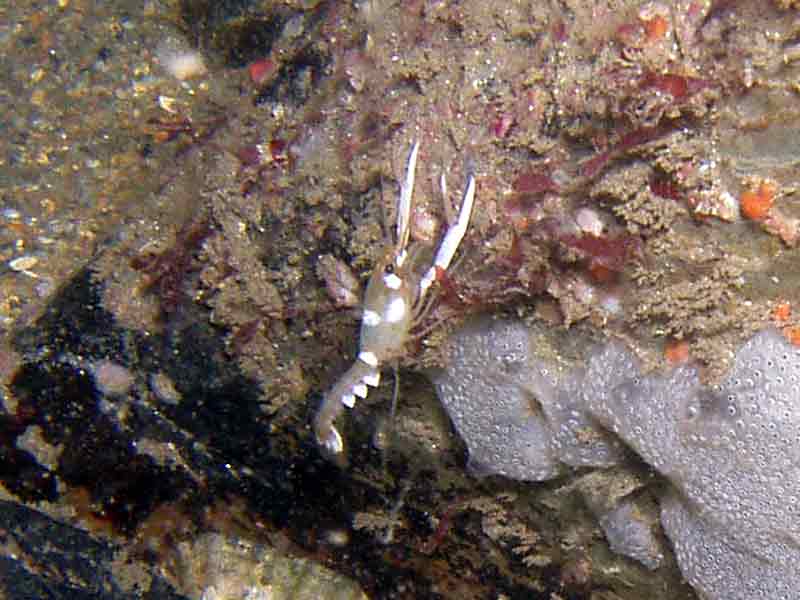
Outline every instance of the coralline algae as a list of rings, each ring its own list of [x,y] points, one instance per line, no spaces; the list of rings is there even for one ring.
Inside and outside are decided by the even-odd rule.
[[[612,342],[593,351],[586,367],[564,374],[536,355],[531,331],[521,322],[485,319],[473,323],[451,337],[448,367],[434,379],[439,397],[469,449],[471,463],[482,471],[524,480],[546,480],[559,474],[565,465],[606,467],[621,461],[627,446],[670,481],[671,487],[661,501],[661,521],[686,579],[708,600],[742,600],[800,598],[800,579],[795,573],[800,560],[800,352],[775,331],[762,331],[739,349],[729,376],[714,388],[701,385],[696,368],[683,366],[666,375],[642,375],[638,362],[622,345]],[[637,531],[618,522],[614,529],[623,533],[617,543],[625,545],[625,533]]]

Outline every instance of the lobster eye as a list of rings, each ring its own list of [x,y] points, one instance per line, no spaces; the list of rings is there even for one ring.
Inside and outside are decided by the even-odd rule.
[[[395,268],[394,263],[390,262],[385,265],[384,269],[384,273],[387,274],[391,274],[395,272]]]

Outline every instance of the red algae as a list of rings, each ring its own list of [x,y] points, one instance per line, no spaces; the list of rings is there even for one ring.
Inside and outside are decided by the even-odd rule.
[[[701,91],[706,88],[711,87],[713,82],[709,80],[693,77],[684,76],[670,73],[661,74],[648,72],[641,79],[639,85],[640,89],[654,89],[666,94],[670,94],[676,101],[681,101]]]
[[[655,176],[650,179],[649,188],[652,193],[662,198],[676,200],[680,200],[682,196],[680,189],[671,179],[661,176]]]
[[[607,237],[584,234],[579,236],[570,234],[558,237],[559,242],[570,248],[578,251],[588,258],[590,270],[594,269],[601,279],[608,276],[604,271],[621,272],[628,261],[639,252],[642,244],[641,239],[631,235],[621,235],[617,237]]]
[[[134,257],[131,261],[131,265],[134,269],[144,272],[146,276],[146,290],[157,294],[162,311],[165,316],[174,313],[183,300],[189,299],[184,286],[189,274],[193,268],[194,256],[204,241],[213,232],[209,222],[202,222],[190,222],[184,225],[178,233],[174,245],[160,253],[156,254],[147,253]]]
[[[579,167],[579,174],[584,177],[592,178],[599,174],[614,158],[631,150],[636,147],[655,140],[669,132],[672,128],[667,124],[663,126],[642,127],[626,133],[622,135],[619,142],[609,149],[600,152],[593,157],[583,162]]]
[[[515,193],[521,196],[532,196],[548,192],[559,192],[559,185],[554,181],[549,172],[542,170],[536,170],[532,169],[519,175],[514,182],[513,187]]]

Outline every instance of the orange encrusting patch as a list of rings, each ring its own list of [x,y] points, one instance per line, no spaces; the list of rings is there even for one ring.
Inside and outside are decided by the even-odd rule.
[[[792,345],[796,346],[800,346],[800,327],[796,326],[791,327],[787,327],[783,328],[782,332],[784,336]]]
[[[689,359],[689,343],[685,340],[671,340],[666,343],[664,354],[667,361],[670,365],[675,366],[687,363]]]
[[[747,190],[743,192],[740,197],[740,207],[743,215],[749,219],[762,221],[768,214],[774,202],[776,190],[775,184],[768,182],[763,182],[759,185],[757,190]]]
[[[669,23],[663,16],[657,15],[651,19],[643,21],[646,33],[647,41],[651,43],[655,42],[663,38],[666,34],[669,28]]]
[[[265,83],[277,72],[278,66],[275,62],[268,58],[260,58],[249,64],[247,68],[251,80],[254,84],[259,85]]]
[[[791,314],[791,303],[785,300],[781,300],[776,303],[771,312],[771,316],[774,322],[786,322],[790,318]]]

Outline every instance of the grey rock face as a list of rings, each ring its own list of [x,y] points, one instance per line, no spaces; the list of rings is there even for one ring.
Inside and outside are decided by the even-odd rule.
[[[620,345],[612,342],[594,351],[586,369],[560,377],[532,351],[525,326],[517,322],[479,321],[456,335],[451,343],[452,361],[436,382],[438,393],[472,455],[485,471],[524,480],[544,480],[557,474],[560,463],[576,466],[608,466],[622,460],[625,445],[670,481],[673,487],[661,503],[663,528],[674,544],[681,570],[698,591],[713,600],[800,597],[800,578],[793,575],[800,560],[800,352],[775,331],[759,332],[739,350],[728,378],[713,389],[700,384],[696,369],[683,366],[666,375],[641,375],[636,359]],[[643,542],[634,522],[626,527],[624,510],[605,528],[613,544],[635,548]]]

